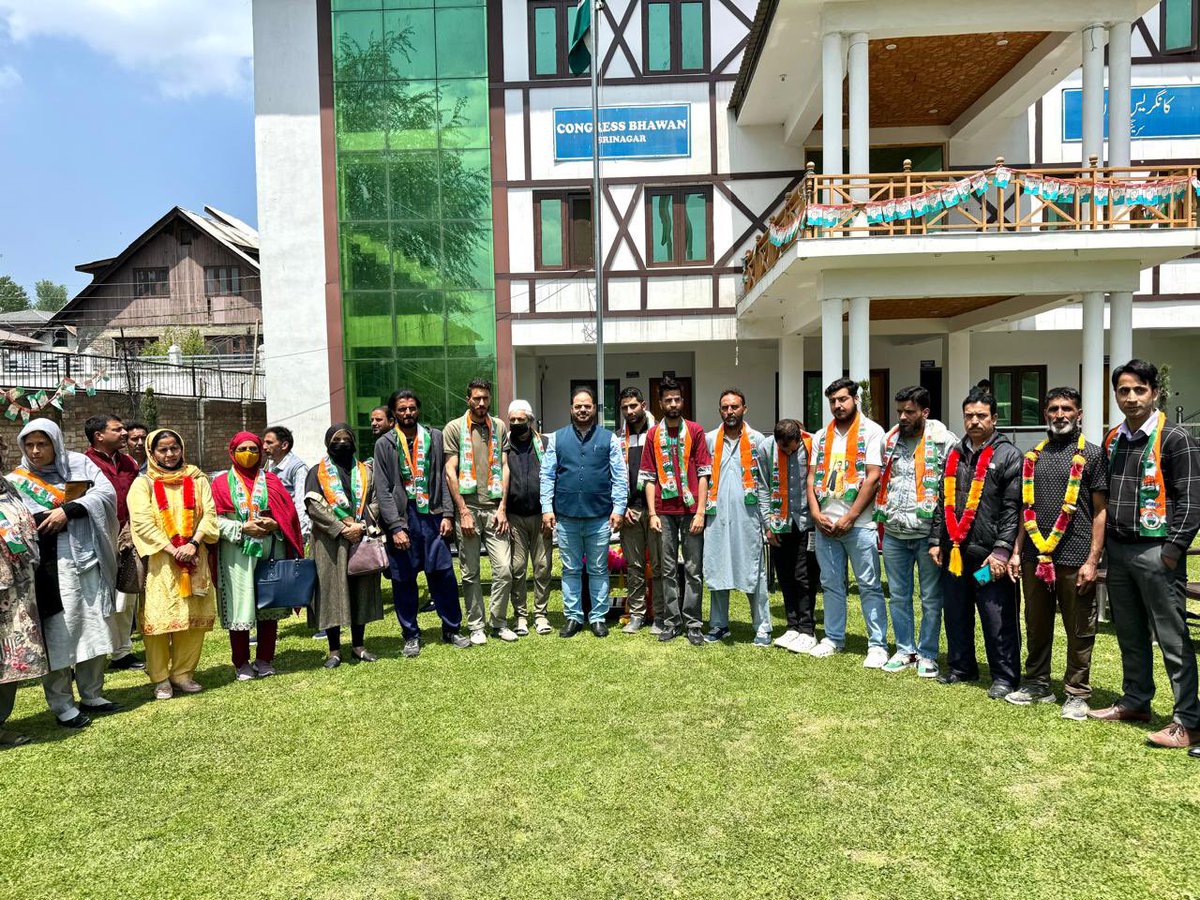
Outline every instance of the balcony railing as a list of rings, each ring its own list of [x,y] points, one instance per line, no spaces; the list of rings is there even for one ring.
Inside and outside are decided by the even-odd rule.
[[[1177,166],[1146,168],[1080,167],[1014,169],[998,158],[994,167],[980,172],[912,172],[907,160],[903,173],[817,175],[811,162],[802,181],[785,199],[782,207],[743,258],[743,284],[749,291],[795,242],[820,238],[954,234],[984,234],[1131,229],[1172,229],[1196,227],[1198,166]]]

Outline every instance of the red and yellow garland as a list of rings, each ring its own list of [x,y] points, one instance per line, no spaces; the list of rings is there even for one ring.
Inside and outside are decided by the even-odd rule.
[[[1052,587],[1056,581],[1052,555],[1064,536],[1076,511],[1082,476],[1086,463],[1082,453],[1085,446],[1085,437],[1081,434],[1078,440],[1077,451],[1073,456],[1064,500],[1049,537],[1043,537],[1039,529],[1034,508],[1034,475],[1036,463],[1047,442],[1043,441],[1025,455],[1022,466],[1023,525],[1039,554],[1035,575]]]
[[[952,449],[947,460],[944,481],[944,512],[947,531],[952,543],[948,568],[949,572],[956,576],[962,576],[962,556],[960,547],[969,534],[980,502],[987,471],[994,452],[994,445],[989,445],[979,454],[962,518],[958,518],[955,508],[956,502],[957,472],[960,455],[958,447]]]
[[[196,501],[194,479],[185,475],[181,480],[183,497],[182,521],[178,523],[170,511],[168,499],[163,482],[158,479],[153,479],[153,490],[155,501],[161,516],[163,528],[173,547],[178,548],[188,543],[194,537]],[[193,558],[191,564],[185,565],[172,560],[180,570],[178,580],[181,597],[191,597],[191,585],[190,576],[198,561],[198,556]]]

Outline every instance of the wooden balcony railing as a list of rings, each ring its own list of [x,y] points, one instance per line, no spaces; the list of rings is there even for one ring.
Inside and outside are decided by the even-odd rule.
[[[1090,166],[1014,169],[998,158],[994,167],[980,172],[914,172],[906,159],[903,173],[817,175],[811,162],[801,183],[786,197],[778,213],[770,218],[768,233],[760,234],[743,258],[743,289],[750,290],[794,242],[819,238],[925,235],[971,233],[979,234],[1196,227],[1198,167],[1117,168],[1096,166],[1094,157]]]

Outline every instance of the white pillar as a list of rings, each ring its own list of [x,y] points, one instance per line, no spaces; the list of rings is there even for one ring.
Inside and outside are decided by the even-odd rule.
[[[950,332],[946,335],[943,365],[945,372],[946,393],[944,415],[945,422],[950,429],[956,433],[962,434],[961,405],[973,384],[970,369],[970,331]]]
[[[850,299],[848,313],[848,365],[850,377],[859,383],[870,378],[870,356],[869,349],[870,327],[869,323],[870,297],[856,297]]]
[[[843,97],[842,86],[844,75],[843,36],[839,33],[825,34],[822,41],[822,149],[823,153],[822,174],[843,174]],[[826,198],[830,202],[837,202],[836,198]]]
[[[821,300],[822,385],[822,389],[843,376],[844,369],[843,354],[842,299],[827,299]],[[827,403],[822,403],[822,422],[827,423],[832,418]]]
[[[1083,414],[1083,429],[1087,439],[1098,444],[1103,439],[1105,424],[1102,416],[1104,400],[1104,322],[1105,300],[1103,292],[1085,292],[1082,298],[1082,370],[1081,387]]]
[[[779,378],[779,417],[784,418],[795,418],[805,422],[804,395],[804,338],[800,335],[784,335],[779,340],[778,374]]]
[[[1094,23],[1085,27],[1082,32],[1082,165],[1087,166],[1092,155],[1098,156],[1099,164],[1103,165],[1104,64],[1103,56],[1106,30],[1103,25]]]
[[[849,138],[849,171],[853,174],[869,173],[869,151],[870,147],[868,41],[868,35],[862,31],[850,34],[848,50]],[[867,201],[869,189],[865,186],[853,190],[853,196],[856,202]]]
[[[1115,167],[1128,167],[1131,161],[1130,140],[1131,66],[1131,22],[1116,22],[1109,27],[1108,34],[1109,45],[1108,102],[1108,165]]]
[[[1133,301],[1131,292],[1110,292],[1109,297],[1110,302],[1109,345],[1110,367],[1115,368],[1121,366],[1134,357],[1133,346]]]

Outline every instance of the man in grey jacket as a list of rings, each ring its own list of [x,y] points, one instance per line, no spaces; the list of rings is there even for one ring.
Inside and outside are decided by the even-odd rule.
[[[442,641],[463,649],[471,644],[461,633],[462,613],[450,552],[445,541],[453,532],[453,512],[445,482],[443,437],[440,430],[419,424],[420,399],[413,391],[401,389],[392,394],[388,405],[396,426],[377,439],[374,452],[375,486],[382,524],[387,533],[394,606],[404,635],[403,656],[417,657],[421,647],[418,613],[417,574],[424,570],[430,594],[442,623]]]

